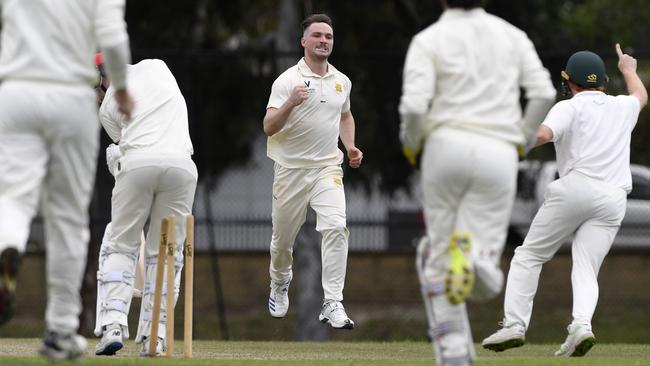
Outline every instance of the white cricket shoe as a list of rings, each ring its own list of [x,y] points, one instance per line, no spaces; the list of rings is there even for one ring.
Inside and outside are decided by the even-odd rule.
[[[122,327],[117,321],[111,324],[103,327],[103,334],[101,340],[97,344],[95,348],[95,355],[102,355],[111,356],[116,354],[116,352],[123,348],[123,334]]]
[[[142,339],[142,347],[139,355],[144,357],[149,356],[149,337],[145,335]],[[162,337],[158,337],[156,347],[156,354],[154,355],[158,356],[162,355],[166,350],[165,345],[165,341]]]
[[[525,328],[519,324],[512,324],[508,326],[504,326],[493,334],[482,341],[483,348],[497,352],[501,352],[508,349],[522,346],[525,342]]]
[[[291,280],[284,282],[278,282],[271,280],[270,287],[270,293],[268,303],[268,308],[271,316],[275,318],[282,318],[286,316],[289,306],[289,302],[288,291]]]
[[[332,300],[324,302],[319,316],[319,321],[326,324],[329,323],[333,328],[338,329],[346,329],[350,330],[354,328],[354,322],[348,317],[342,304],[340,301],[335,301]]]
[[[560,346],[559,350],[555,352],[555,356],[572,357],[582,357],[591,349],[596,342],[595,336],[588,325],[578,324],[571,324],[567,327],[568,335],[565,342]]]
[[[84,337],[73,333],[69,334],[64,334],[52,331],[47,331],[39,350],[39,354],[53,361],[58,361],[66,359],[73,360],[77,360],[85,354],[87,343]]]

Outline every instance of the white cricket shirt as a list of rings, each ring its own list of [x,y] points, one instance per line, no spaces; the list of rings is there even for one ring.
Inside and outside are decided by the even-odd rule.
[[[558,170],[561,177],[571,172],[577,172],[585,176],[602,181],[630,192],[632,188],[630,166],[630,148],[631,134],[640,113],[640,103],[636,97],[624,95],[611,96],[599,91],[584,91],[574,95],[571,99],[558,102],[549,112],[543,123],[553,131],[553,141],[555,145]]]
[[[338,148],[339,132],[341,114],[350,111],[350,94],[352,83],[348,77],[329,64],[327,73],[322,77],[311,70],[302,58],[297,64],[284,72],[274,81],[267,108],[280,108],[289,97],[295,85],[303,85],[307,86],[309,97],[299,105],[292,110],[284,127],[267,140],[267,156],[285,168],[313,168],[341,164],[343,160],[343,152]]]
[[[126,122],[122,114],[118,113],[117,104],[114,98],[114,89],[110,86],[99,110],[100,121],[113,141],[118,141],[122,153],[126,155],[131,151],[142,153],[162,154],[180,156],[189,156],[193,154],[193,148],[189,133],[187,109],[185,100],[172,73],[163,60],[153,59],[145,59],[134,65],[128,65],[127,72],[127,82],[129,91],[134,99],[135,105],[131,120]]]
[[[410,44],[405,61],[403,91],[399,108],[400,115],[426,115],[423,128],[428,132],[441,125],[472,131],[516,144],[524,143],[524,137],[518,124],[522,117],[520,102],[520,87],[524,88],[528,99],[534,98],[553,99],[556,94],[547,70],[543,66],[531,42],[525,33],[502,19],[477,8],[468,11],[454,8],[445,10],[439,20],[416,35]]]
[[[124,16],[125,0],[72,0],[58,1],[36,0],[0,0],[2,15],[2,37],[0,41],[0,80],[16,80],[70,84],[81,84],[94,85],[98,78],[94,63],[94,55],[98,48],[109,48],[128,41]]]

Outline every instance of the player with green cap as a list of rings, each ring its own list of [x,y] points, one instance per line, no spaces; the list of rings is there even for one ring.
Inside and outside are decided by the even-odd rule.
[[[625,213],[627,196],[632,188],[630,165],[630,139],[641,109],[647,104],[647,91],[636,72],[637,60],[622,52],[617,43],[618,66],[627,86],[629,95],[610,96],[604,93],[607,77],[603,60],[593,52],[579,51],[569,58],[566,69],[562,73],[563,83],[572,95],[570,99],[558,102],[549,112],[537,133],[536,147],[551,141],[555,146],[559,178],[547,186],[544,203],[539,210],[522,245],[516,249],[510,267],[505,294],[503,327],[482,342],[483,347],[497,352],[523,345],[531,316],[534,296],[536,292],[542,265],[551,259],[560,247],[573,236],[571,251],[572,259],[573,319],[569,326],[567,339],[554,354],[558,356],[584,356],[596,342],[591,323],[598,299],[599,289],[597,278],[600,267],[613,242]]]

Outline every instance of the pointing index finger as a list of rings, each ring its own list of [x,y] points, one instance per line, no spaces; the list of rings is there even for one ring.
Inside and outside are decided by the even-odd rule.
[[[622,51],[619,43],[616,43],[616,52],[619,57],[619,58],[623,56],[623,52]]]

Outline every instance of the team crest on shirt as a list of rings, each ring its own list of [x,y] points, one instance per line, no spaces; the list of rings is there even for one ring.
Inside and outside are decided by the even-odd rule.
[[[337,185],[342,185],[342,179],[340,178],[334,177],[336,178],[333,178],[334,183]]]
[[[341,93],[343,92],[343,88],[341,83],[337,82],[335,84],[335,91],[340,94]]]

